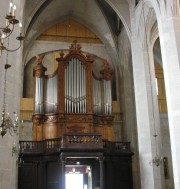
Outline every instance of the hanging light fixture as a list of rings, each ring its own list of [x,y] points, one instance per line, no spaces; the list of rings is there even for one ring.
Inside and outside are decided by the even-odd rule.
[[[163,158],[164,157],[160,157],[158,154],[157,138],[158,135],[156,134],[153,135],[155,139],[155,144],[156,152],[154,158],[150,161],[150,165],[154,166],[152,165],[154,165],[158,167],[158,165],[159,167],[162,162]]]
[[[18,22],[20,21],[16,19],[15,14],[16,10],[16,6],[14,4],[13,6],[12,0],[11,0],[9,8],[9,12],[6,16],[6,18],[5,16],[6,22],[5,27],[0,27],[0,57],[1,55],[3,50],[10,51],[8,52],[13,52],[17,50],[21,47],[22,42],[24,39],[23,35],[22,34],[22,26],[21,22]],[[19,36],[16,37],[16,39],[20,41],[20,43],[18,47],[14,49],[10,49],[4,45],[4,40],[10,36],[13,32],[14,30],[14,26],[19,23]]]
[[[18,127],[19,121],[16,112],[13,113],[13,119],[11,119],[10,115],[6,111],[6,87],[7,75],[7,71],[11,66],[12,65],[8,64],[8,52],[13,52],[18,50],[21,46],[22,42],[24,39],[23,35],[22,34],[22,25],[16,17],[15,15],[16,11],[16,5],[12,4],[12,0],[10,1],[9,10],[9,11],[5,18],[6,19],[6,23],[4,27],[0,27],[0,57],[1,55],[3,50],[7,51],[6,63],[4,67],[5,71],[4,80],[3,102],[2,112],[1,119],[0,129],[0,133],[2,137],[7,133],[8,130],[11,135],[14,133],[18,134]],[[20,43],[18,47],[14,49],[10,49],[9,46],[9,38],[13,32],[14,30],[15,24],[16,26],[19,22],[19,36],[15,38],[20,42]],[[8,45],[6,47],[5,45],[5,39],[7,39],[8,40],[6,44]]]
[[[14,111],[13,119],[11,119],[9,113],[6,112],[6,88],[7,74],[7,70],[12,66],[6,63],[4,67],[5,71],[4,80],[4,84],[3,99],[3,103],[1,119],[0,132],[1,136],[3,137],[7,132],[9,129],[9,133],[12,135],[14,133],[18,134],[18,123],[19,123],[17,114]]]

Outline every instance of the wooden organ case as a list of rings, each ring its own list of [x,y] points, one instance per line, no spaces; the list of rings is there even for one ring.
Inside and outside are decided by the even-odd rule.
[[[97,133],[101,134],[103,139],[110,141],[114,140],[113,118],[112,113],[111,81],[112,73],[106,61],[104,63],[104,69],[100,71],[101,77],[96,76],[93,71],[93,62],[89,55],[84,55],[81,51],[81,46],[75,43],[70,46],[69,53],[65,55],[62,51],[60,57],[55,59],[58,61],[58,69],[51,75],[45,75],[46,69],[42,63],[42,58],[39,59],[39,62],[33,71],[35,79],[35,103],[33,121],[33,140],[38,141],[60,137],[65,133]]]

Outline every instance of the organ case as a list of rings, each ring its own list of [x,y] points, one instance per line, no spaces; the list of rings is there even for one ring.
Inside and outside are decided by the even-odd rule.
[[[43,65],[43,58],[38,58],[38,63],[33,70],[33,74],[35,78],[35,97],[33,121],[33,140],[40,141],[42,140],[61,137],[65,133],[97,133],[102,134],[102,138],[113,142],[114,138],[113,120],[112,111],[112,105],[111,86],[112,72],[107,61],[103,61],[104,69],[100,71],[101,77],[97,77],[93,71],[93,61],[88,54],[81,53],[81,46],[75,43],[70,46],[69,52],[67,55],[60,51],[60,57],[56,58],[58,62],[58,69],[51,75],[45,75],[46,69]]]

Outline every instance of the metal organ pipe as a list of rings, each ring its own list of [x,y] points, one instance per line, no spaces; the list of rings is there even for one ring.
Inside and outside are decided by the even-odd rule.
[[[79,99],[79,66],[78,68],[79,64],[79,60],[77,59],[75,60],[77,61],[76,68],[77,72],[76,79],[77,83],[76,94],[76,112],[79,113],[79,109],[78,105]]]
[[[86,73],[84,67],[79,59],[75,58],[72,58],[69,62],[68,66],[65,70],[65,112],[82,113],[86,113]],[[102,102],[104,105],[104,112],[106,115],[110,115],[112,113],[112,109],[111,82],[110,80],[98,80],[94,78],[93,79],[93,99],[94,113],[99,114],[101,114],[102,108]],[[103,94],[104,99],[102,99],[102,88],[104,96]]]
[[[36,76],[36,88],[35,103],[35,112],[38,113],[43,113],[43,78],[37,78]]]
[[[57,112],[57,102],[58,104],[57,97],[57,73],[55,76],[48,78],[47,77],[44,81],[44,112],[47,113],[53,113]]]
[[[102,91],[101,93],[102,89],[102,81],[98,80],[96,80],[93,76],[93,99],[94,113],[97,114],[101,114],[101,108],[102,106],[101,107],[102,99]]]
[[[86,87],[85,79],[86,79],[85,75],[85,71],[82,65],[80,60],[76,58],[74,58],[69,61],[69,64],[65,71],[65,111],[68,112],[81,113],[85,113],[86,111]]]
[[[73,61],[73,83],[74,81],[73,86],[73,97],[72,95],[73,99],[72,102],[73,100],[73,111],[72,112],[76,113],[76,107],[75,104],[76,106],[75,101],[76,95],[75,97],[76,93],[76,73],[77,75],[76,70],[76,62],[74,58]]]
[[[112,106],[111,91],[111,82],[109,81],[104,81],[104,95],[105,93],[104,100],[105,110],[105,114],[110,115],[112,111]]]
[[[69,95],[68,97],[69,91],[68,93],[69,89],[69,84],[68,75],[69,75],[67,67],[66,66],[65,73],[66,77],[65,78],[66,82],[65,80],[65,88],[66,94],[65,95],[66,101],[65,108],[66,106],[65,111],[66,112],[70,111],[69,110]]]
[[[107,106],[106,93],[106,81],[102,82],[104,83],[104,109],[106,115],[107,113]]]
[[[81,88],[80,88],[81,90],[80,99],[81,97],[80,102],[81,102],[80,111],[83,112],[83,67],[81,64],[81,79],[80,84],[81,82]]]
[[[86,113],[86,83],[85,72],[83,68],[83,95],[84,99],[83,106],[84,110],[83,108],[83,113]]]
[[[111,86],[111,82],[109,80],[109,100],[110,106],[109,113],[111,116],[112,112],[112,95]]]
[[[80,112],[82,112],[82,102],[83,98],[82,97],[82,79],[83,81],[82,74],[82,66],[81,64],[80,71]]]
[[[65,68],[65,111],[67,111],[67,78],[66,80],[67,76],[67,70]]]
[[[71,102],[70,100],[71,104],[71,112],[73,112],[73,90],[74,86],[73,77],[74,76],[73,69],[73,61],[71,61],[70,66],[71,64],[70,70],[71,74],[70,77],[71,81],[71,85],[70,88],[71,86],[70,90],[71,88],[70,93],[70,98]]]
[[[105,114],[108,114],[108,94],[107,85],[107,81],[105,81]]]
[[[81,83],[81,112],[83,112],[83,99],[84,101],[83,96],[83,78],[84,80],[83,75],[83,68],[81,68],[81,74],[82,78]]]
[[[69,75],[68,73],[69,88],[68,94],[69,102],[69,108],[68,112],[71,112],[72,108],[72,104],[71,99],[72,101],[71,97],[72,93],[72,70],[71,66],[72,68],[71,60],[68,67],[68,71]]]

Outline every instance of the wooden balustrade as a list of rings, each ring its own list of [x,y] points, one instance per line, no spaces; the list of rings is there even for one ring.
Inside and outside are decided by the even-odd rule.
[[[104,150],[104,152],[109,153],[113,152],[114,153],[120,153],[127,152],[131,151],[130,146],[130,142],[113,142],[106,140],[102,140],[102,135],[100,134],[88,134],[82,133],[84,134],[78,133],[67,133],[62,136],[62,138],[52,139],[48,139],[41,141],[21,141],[19,142],[20,154],[31,154],[55,153],[59,153],[60,151],[67,150],[75,149],[80,151],[83,150]]]
[[[78,150],[84,149],[90,149],[92,150],[103,149],[102,136],[101,134],[88,134],[82,133],[84,134],[78,133],[67,133],[62,136],[62,149],[70,148],[71,149],[80,149]]]
[[[126,152],[130,152],[131,150],[130,146],[130,142],[113,142],[105,140],[103,142],[103,148],[105,152],[110,152],[108,153],[113,152],[119,153]]]

